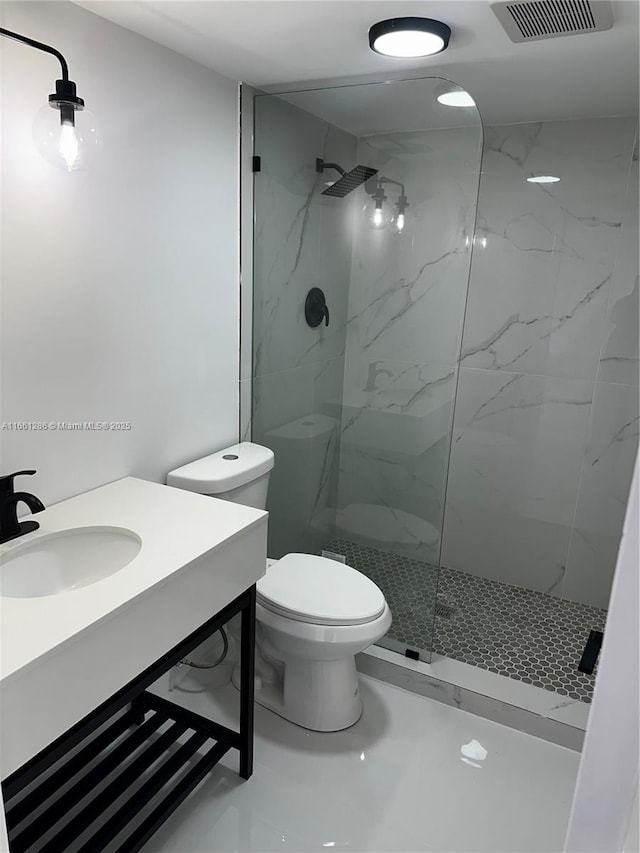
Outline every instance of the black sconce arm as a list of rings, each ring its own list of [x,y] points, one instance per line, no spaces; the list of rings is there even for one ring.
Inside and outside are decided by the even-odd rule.
[[[383,184],[391,184],[400,187],[401,195],[402,198],[406,198],[405,189],[404,184],[400,182],[385,176],[381,176],[377,177],[371,177],[365,184],[365,189],[368,194],[376,198],[383,200],[387,197],[384,195]]]
[[[62,74],[61,80],[68,81],[68,65],[63,55],[56,49],[50,46],[27,37],[0,27],[0,35],[4,36],[55,56],[61,64]]]
[[[55,48],[4,28],[0,28],[0,36],[4,36],[54,56],[60,62],[62,73],[61,79],[56,80],[56,92],[49,95],[49,102],[50,106],[60,111],[61,124],[74,126],[75,122],[75,112],[84,108],[84,100],[77,96],[75,83],[69,79],[67,62],[62,54]]]
[[[383,176],[378,179],[381,184],[386,183],[393,184],[401,188],[401,195],[404,196],[405,194],[405,189],[404,184],[398,181]]]
[[[44,117],[42,123],[38,118],[38,122],[41,126],[37,132],[34,124],[34,137],[41,154],[54,165],[65,165],[69,172],[83,166],[83,159],[78,159],[81,152],[84,156],[90,145],[82,136],[78,137],[75,132],[76,114],[83,110],[85,106],[84,100],[78,96],[75,82],[69,79],[69,72],[67,62],[61,52],[52,46],[7,29],[0,27],[0,37],[5,37],[50,55],[57,59],[61,68],[60,77],[55,80],[55,92],[48,95],[48,105],[59,113],[59,129],[55,132],[48,117]],[[94,127],[91,127],[91,144],[99,145],[100,141]],[[50,145],[51,138],[54,133],[59,133],[59,146]],[[87,121],[91,121],[90,115]]]

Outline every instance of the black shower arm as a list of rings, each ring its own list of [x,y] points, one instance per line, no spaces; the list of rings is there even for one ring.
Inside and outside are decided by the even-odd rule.
[[[50,54],[57,58],[60,63],[62,71],[62,81],[68,81],[68,65],[63,55],[56,49],[50,46],[6,29],[0,27],[0,35],[17,41],[39,50]]]
[[[346,173],[346,170],[336,163],[330,163],[326,162],[321,158],[316,158],[316,171],[319,173],[323,173],[325,169],[333,169],[339,172],[343,177]]]

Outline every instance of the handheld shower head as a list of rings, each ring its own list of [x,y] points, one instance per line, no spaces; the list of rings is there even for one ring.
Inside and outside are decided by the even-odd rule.
[[[351,192],[378,172],[378,170],[367,166],[359,165],[347,172],[335,163],[326,163],[322,158],[316,158],[316,169],[318,173],[323,173],[325,169],[331,168],[337,171],[341,174],[341,178],[322,192],[325,195],[342,198]]]

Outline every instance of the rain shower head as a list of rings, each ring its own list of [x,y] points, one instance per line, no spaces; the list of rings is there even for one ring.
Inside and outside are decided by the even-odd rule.
[[[342,176],[335,183],[325,189],[321,194],[340,198],[344,197],[370,178],[377,173],[378,170],[367,166],[359,165],[347,172],[336,163],[326,163],[322,158],[316,158],[316,168],[317,172],[322,173],[327,169],[333,169],[339,172]]]

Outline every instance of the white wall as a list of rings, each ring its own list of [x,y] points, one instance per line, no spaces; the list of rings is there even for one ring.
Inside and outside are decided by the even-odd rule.
[[[613,853],[637,851],[637,800],[639,765],[639,633],[638,602],[639,514],[640,510],[638,464],[636,459],[635,468],[617,563],[599,668],[564,850],[568,853]]]
[[[128,474],[161,481],[172,467],[238,440],[239,275],[238,270],[238,84],[67,2],[8,3],[2,5],[2,25],[57,47],[66,57],[79,93],[100,119],[106,144],[99,170],[68,175],[42,161],[32,141],[31,122],[60,74],[56,59],[14,42],[2,39],[2,152],[1,421],[131,421],[130,432],[1,431],[1,471],[35,467],[38,476],[20,484],[51,503]]]

